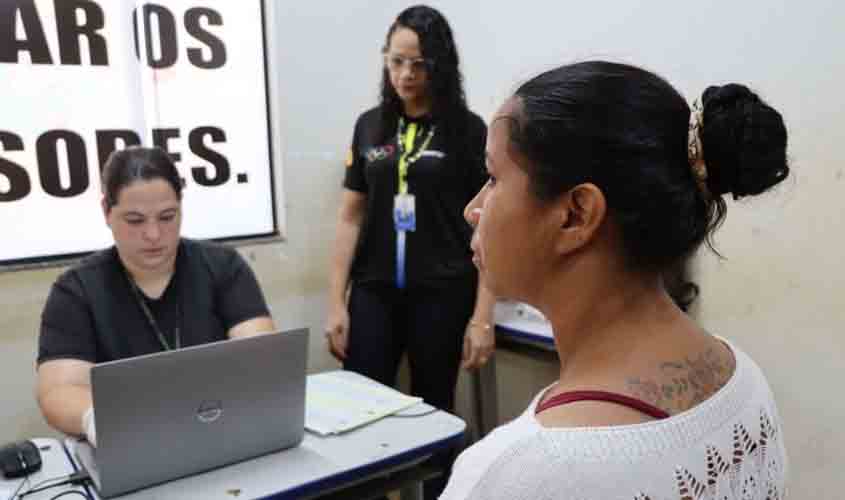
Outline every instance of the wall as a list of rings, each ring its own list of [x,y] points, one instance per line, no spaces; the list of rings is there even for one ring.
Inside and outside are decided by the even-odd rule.
[[[472,107],[487,119],[516,83],[544,68],[579,59],[601,57],[634,62],[660,72],[692,100],[709,84],[740,81],[751,85],[785,114],[790,134],[790,151],[795,175],[779,192],[756,201],[731,203],[728,218],[716,241],[724,261],[705,251],[696,262],[696,273],[703,292],[696,314],[705,327],[738,343],[758,361],[769,377],[780,404],[791,460],[792,498],[839,498],[840,470],[845,463],[845,433],[836,430],[845,417],[845,407],[837,381],[842,374],[845,272],[838,262],[845,248],[844,212],[845,167],[838,147],[845,142],[841,120],[845,103],[840,87],[845,75],[841,54],[845,5],[831,0],[685,3],[681,2],[488,2],[435,2],[451,20],[461,52],[468,98]],[[258,275],[280,326],[310,326],[313,332],[309,370],[319,371],[337,366],[325,352],[322,335],[327,269],[344,158],[356,115],[376,101],[381,49],[387,24],[407,2],[269,2],[275,45],[271,52],[273,83],[279,90],[276,108],[286,205],[287,241],[243,248]],[[0,388],[2,392],[0,440],[48,434],[32,399],[34,349],[40,308],[58,269],[0,274]],[[534,392],[555,378],[554,365],[504,351],[499,354],[499,383],[502,418],[521,412]],[[461,411],[468,409],[466,376],[460,381]]]

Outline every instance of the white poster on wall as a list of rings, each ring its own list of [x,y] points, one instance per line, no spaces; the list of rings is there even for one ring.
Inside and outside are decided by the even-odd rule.
[[[157,145],[171,154],[185,182],[183,235],[195,238],[237,238],[273,235],[277,233],[265,61],[262,1],[198,0],[0,0],[0,228],[0,264],[43,259],[91,251],[109,246],[112,241],[101,210],[100,169],[111,151],[129,144]]]

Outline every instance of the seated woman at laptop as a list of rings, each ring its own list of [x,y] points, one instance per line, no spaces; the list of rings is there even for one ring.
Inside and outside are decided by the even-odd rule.
[[[256,278],[247,264],[234,249],[180,237],[182,181],[172,161],[162,149],[132,147],[112,154],[105,165],[102,176],[103,195],[102,206],[106,222],[114,237],[115,246],[90,256],[61,275],[53,286],[43,310],[39,343],[37,397],[43,414],[50,425],[66,434],[85,435],[93,445],[96,441],[89,372],[93,364],[275,330],[274,325]]]

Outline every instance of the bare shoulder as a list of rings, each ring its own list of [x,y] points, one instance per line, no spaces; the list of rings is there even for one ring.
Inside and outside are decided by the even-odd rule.
[[[693,408],[717,393],[732,377],[735,370],[735,359],[729,348],[719,340],[710,336],[702,341],[692,342],[681,347],[654,350],[653,354],[631,366],[621,368],[614,381],[607,380],[585,389],[603,390],[636,399],[662,410],[671,416]],[[547,409],[537,415],[538,422],[545,427],[590,427],[613,426],[637,424],[655,420],[655,418],[628,406],[611,402],[591,401],[577,401]]]
[[[627,377],[625,383],[625,391],[672,414],[678,413],[691,409],[709,398],[725,385],[734,374],[736,362],[730,349],[721,340],[711,336],[707,341],[697,344],[678,354],[654,361],[654,366],[640,374]]]

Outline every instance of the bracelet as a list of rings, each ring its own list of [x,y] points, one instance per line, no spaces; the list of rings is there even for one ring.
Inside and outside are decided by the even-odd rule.
[[[490,331],[492,329],[492,325],[489,323],[485,322],[477,321],[473,319],[470,319],[469,324],[470,326],[474,326],[479,327],[486,331]]]

